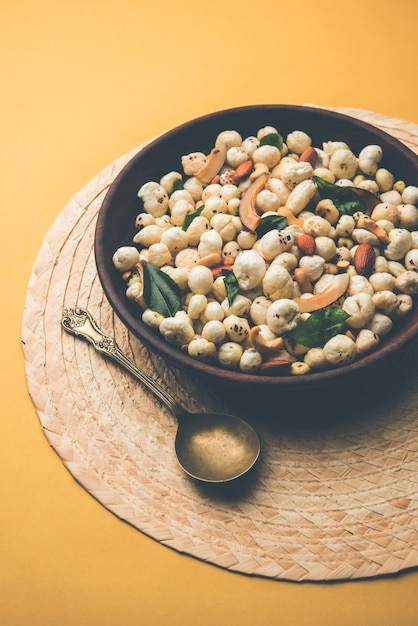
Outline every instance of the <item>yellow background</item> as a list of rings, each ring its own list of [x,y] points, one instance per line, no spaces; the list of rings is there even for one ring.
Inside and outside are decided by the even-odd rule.
[[[324,1],[168,0],[0,0],[1,97],[0,101],[1,277],[0,562],[0,623],[5,626],[227,625],[285,624],[289,626],[415,626],[418,622],[418,571],[383,579],[331,584],[290,583],[252,578],[227,572],[164,547],[114,517],[77,484],[48,444],[27,391],[20,340],[20,327],[29,276],[45,234],[72,196],[116,158],[153,136],[198,115],[232,106],[261,103],[313,104],[363,108],[418,123],[418,3],[414,0],[354,0],[342,4]]]

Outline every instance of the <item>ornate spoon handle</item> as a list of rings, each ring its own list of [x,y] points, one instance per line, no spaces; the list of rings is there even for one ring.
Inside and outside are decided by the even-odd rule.
[[[178,418],[186,411],[161,386],[143,371],[128,357],[122,352],[114,338],[104,333],[93,318],[89,312],[85,309],[78,307],[73,309],[69,308],[64,310],[62,318],[62,326],[69,333],[86,340],[93,345],[95,349],[109,357],[127,370],[143,383],[146,388],[150,391]]]

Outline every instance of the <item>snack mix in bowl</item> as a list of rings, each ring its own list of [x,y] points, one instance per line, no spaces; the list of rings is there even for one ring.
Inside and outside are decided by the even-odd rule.
[[[135,222],[134,238],[115,249],[112,262],[125,284],[126,298],[136,303],[142,322],[177,350],[198,361],[243,374],[300,376],[339,368],[375,351],[402,319],[411,314],[418,291],[418,188],[413,182],[397,179],[384,165],[384,151],[379,144],[366,144],[357,152],[344,140],[332,139],[315,146],[309,133],[297,128],[283,136],[274,124],[253,128],[253,133],[243,137],[237,130],[225,129],[212,138],[213,149],[179,154],[179,168],[140,185],[136,191],[141,204]]]

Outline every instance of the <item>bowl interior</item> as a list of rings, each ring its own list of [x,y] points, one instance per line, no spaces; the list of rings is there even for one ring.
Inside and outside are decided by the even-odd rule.
[[[389,338],[381,344],[377,350],[348,365],[320,373],[313,373],[302,376],[271,376],[243,374],[222,369],[193,359],[168,343],[142,323],[140,307],[126,298],[124,283],[113,265],[112,257],[116,249],[123,245],[131,245],[135,231],[135,217],[143,209],[137,193],[142,184],[149,181],[159,181],[164,174],[173,170],[181,172],[181,156],[193,151],[210,152],[220,131],[235,129],[244,137],[255,134],[260,127],[273,125],[284,138],[292,130],[303,130],[311,136],[313,145],[321,147],[323,141],[345,141],[356,154],[367,144],[379,144],[384,150],[382,165],[408,184],[418,184],[418,158],[413,152],[388,134],[359,120],[338,113],[310,107],[285,105],[262,105],[227,109],[192,120],[158,137],[141,150],[122,170],[111,185],[99,212],[96,228],[94,245],[97,270],[105,295],[118,317],[143,344],[173,365],[190,373],[224,385],[288,386],[292,387],[316,385],[352,375],[364,374],[365,369],[392,356],[409,343],[418,334],[418,315],[416,310],[399,323]]]

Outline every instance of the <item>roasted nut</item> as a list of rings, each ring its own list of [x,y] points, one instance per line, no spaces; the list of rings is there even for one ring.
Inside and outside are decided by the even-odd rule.
[[[283,337],[276,337],[273,339],[267,339],[263,336],[261,327],[259,325],[251,328],[249,335],[249,340],[251,347],[258,351],[261,355],[268,356],[276,355],[283,346]]]
[[[304,254],[309,256],[314,254],[315,250],[315,240],[313,236],[309,234],[303,234],[298,237],[296,242],[298,249]]]
[[[354,266],[358,274],[364,276],[368,276],[372,272],[376,257],[374,249],[372,245],[367,243],[359,244],[355,251],[353,260]]]
[[[303,268],[298,267],[294,271],[293,275],[301,293],[313,293],[313,287],[311,282],[309,276],[308,272]]]
[[[299,161],[304,162],[308,162],[314,168],[316,164],[318,159],[318,155],[316,150],[312,146],[308,146],[310,147],[305,148],[301,154],[299,158]]]
[[[237,166],[235,170],[232,175],[232,181],[235,183],[239,183],[243,179],[248,177],[251,173],[254,165],[252,160],[246,160]]]

